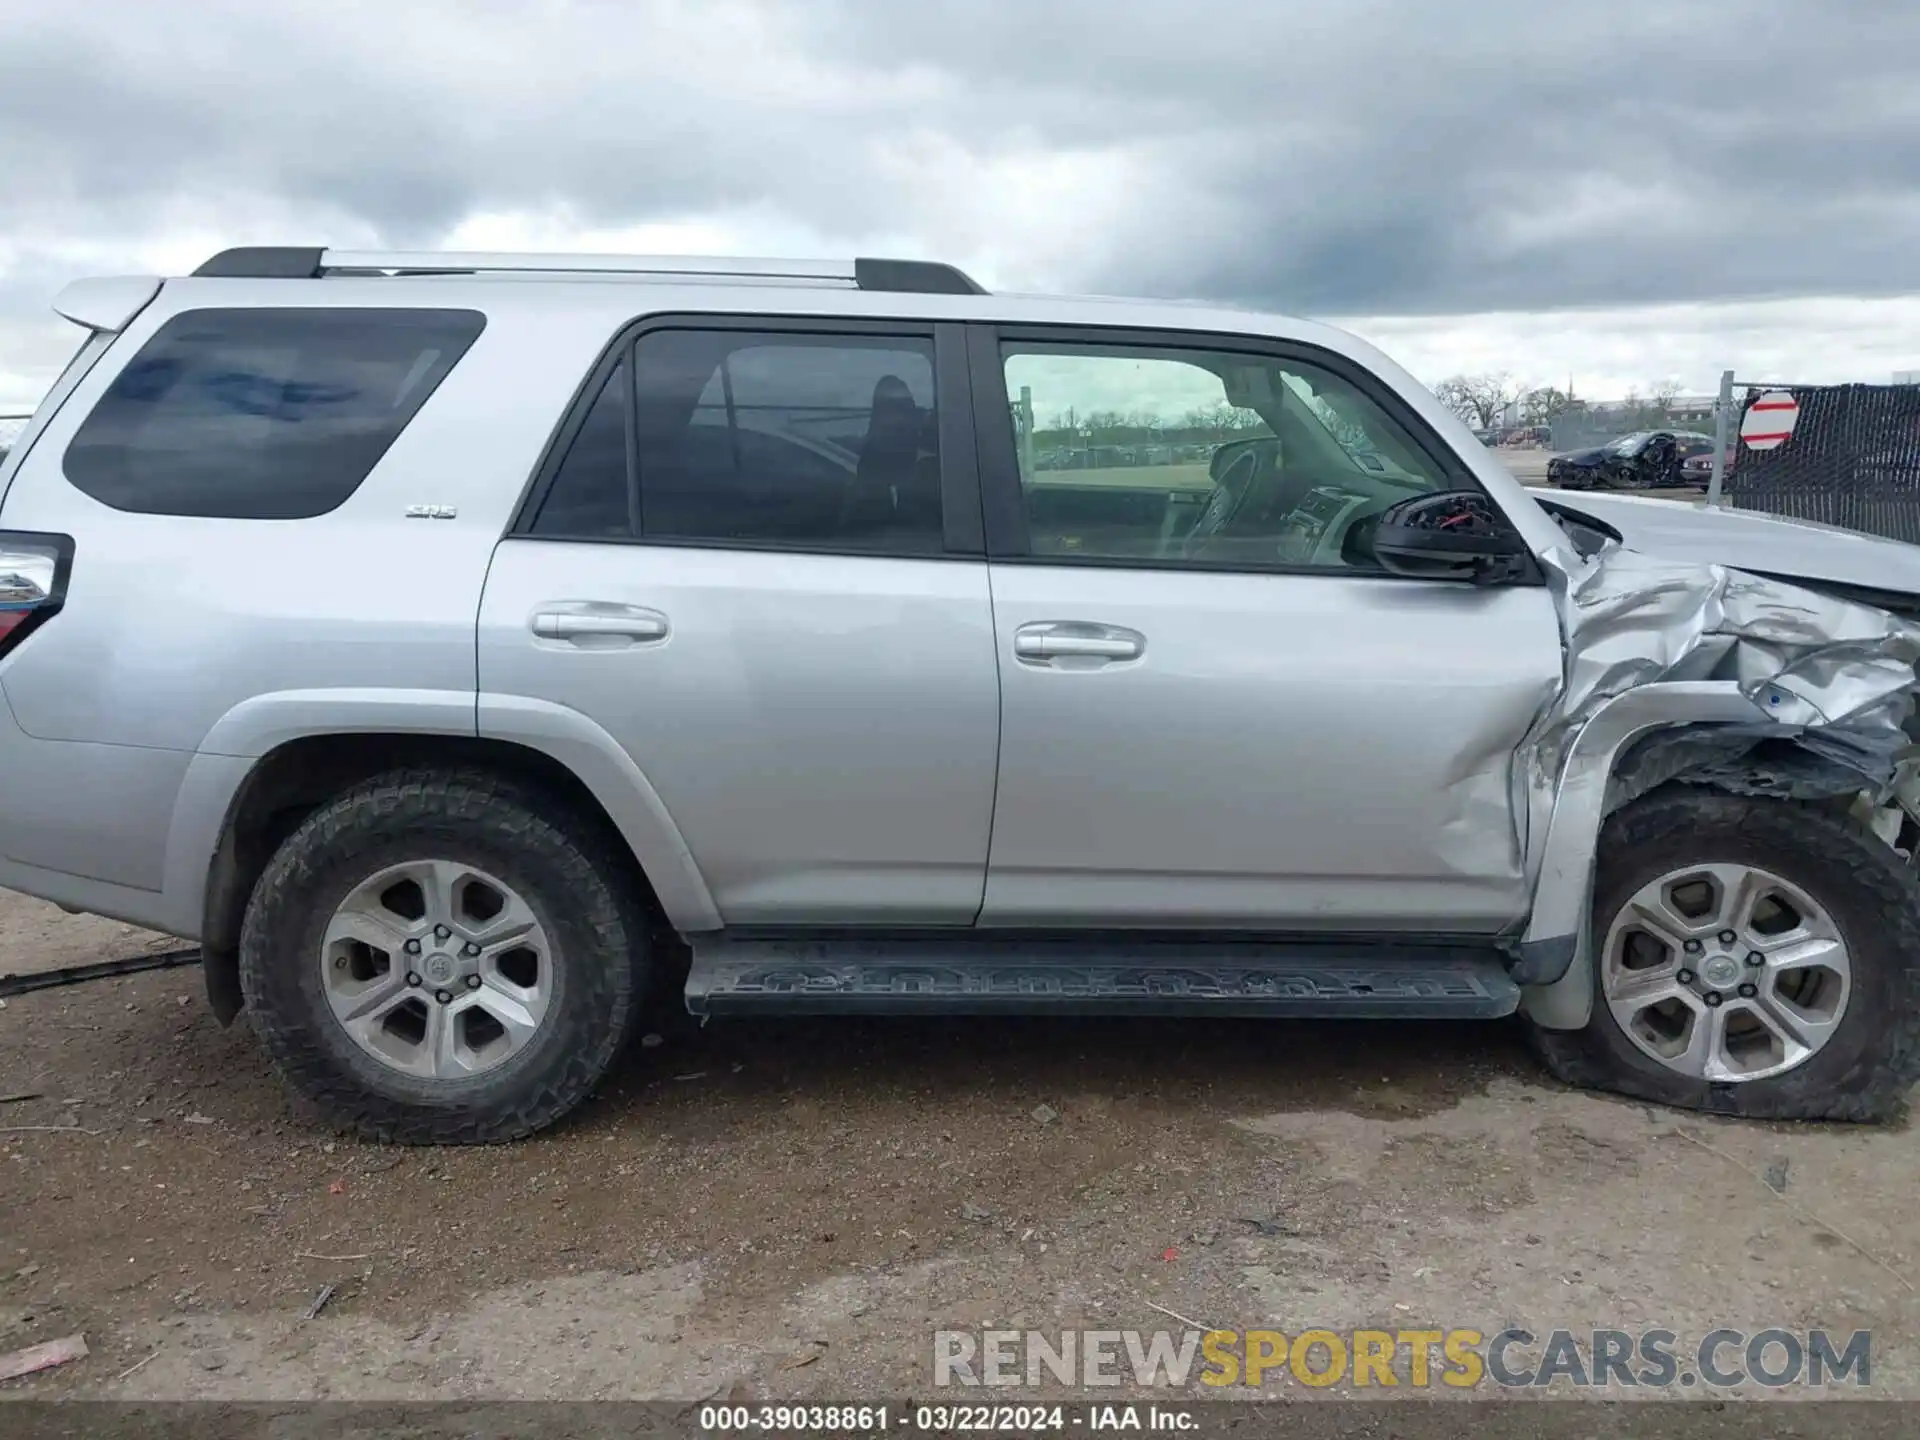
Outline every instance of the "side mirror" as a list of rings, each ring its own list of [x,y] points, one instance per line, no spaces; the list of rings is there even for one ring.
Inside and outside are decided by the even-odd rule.
[[[1390,573],[1409,577],[1450,580],[1483,585],[1511,582],[1526,574],[1530,553],[1520,535],[1491,501],[1476,491],[1452,491],[1415,497],[1398,503],[1358,523],[1349,535],[1348,548],[1358,557],[1370,558]]]

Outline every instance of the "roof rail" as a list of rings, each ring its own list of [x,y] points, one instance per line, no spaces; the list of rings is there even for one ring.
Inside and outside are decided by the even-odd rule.
[[[952,265],[942,262],[869,258],[858,258],[853,262],[857,288],[868,291],[906,293],[963,294],[987,294],[986,290],[963,271]]]
[[[256,278],[310,278],[319,274],[324,250],[318,247],[240,247],[219,252],[195,270],[193,275],[201,277]]]
[[[958,268],[940,262],[866,258],[849,261],[821,261],[712,257],[513,253],[343,251],[310,247],[242,247],[217,253],[193,272],[198,277],[249,278],[316,278],[327,275],[455,275],[497,273],[564,273],[773,279],[847,284],[862,290],[901,293],[984,294],[985,290]]]
[[[319,259],[322,273],[463,274],[528,272],[744,277],[851,283],[855,278],[853,264],[846,262],[678,256],[642,256],[597,254],[446,252],[389,252],[326,250]]]

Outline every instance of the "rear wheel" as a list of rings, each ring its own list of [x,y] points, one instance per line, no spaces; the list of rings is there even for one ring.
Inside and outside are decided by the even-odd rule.
[[[395,773],[366,782],[319,809],[285,842],[253,891],[243,930],[239,971],[249,1013],[279,1070],[334,1118],[372,1137],[416,1143],[473,1143],[518,1138],[555,1121],[583,1100],[603,1077],[629,1034],[643,984],[646,924],[614,855],[584,828],[554,822],[547,798],[485,773]]]
[[[1920,1070],[1920,892],[1895,852],[1844,815],[1814,806],[1674,787],[1645,798],[1610,818],[1602,836],[1593,925],[1593,1017],[1579,1033],[1530,1027],[1534,1044],[1551,1070],[1563,1080],[1690,1108],[1758,1118],[1872,1120],[1895,1114]]]

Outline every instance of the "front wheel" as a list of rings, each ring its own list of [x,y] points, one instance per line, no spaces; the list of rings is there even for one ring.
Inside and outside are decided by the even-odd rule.
[[[1879,1120],[1895,1114],[1920,1071],[1920,891],[1896,853],[1842,813],[1805,804],[1674,787],[1644,798],[1609,818],[1601,839],[1592,934],[1594,1003],[1587,1028],[1574,1033],[1529,1026],[1533,1043],[1552,1073],[1565,1081],[1688,1108],[1763,1119]]]
[[[282,845],[253,891],[243,926],[239,973],[252,1021],[281,1074],[334,1118],[370,1137],[412,1143],[476,1143],[520,1138],[552,1123],[581,1102],[602,1079],[629,1034],[644,986],[645,917],[613,852],[588,827],[555,821],[551,799],[484,772],[412,771],[370,779],[320,808]]]

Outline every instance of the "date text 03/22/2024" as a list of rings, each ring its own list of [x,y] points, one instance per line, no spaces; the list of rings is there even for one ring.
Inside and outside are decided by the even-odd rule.
[[[884,1406],[702,1406],[697,1419],[704,1433],[884,1433],[893,1428],[938,1433],[973,1432],[1029,1433],[1077,1429],[1095,1432],[1126,1431],[1186,1432],[1198,1428],[1198,1420],[1189,1408],[1156,1404],[1115,1404],[1057,1405],[937,1404],[895,1408]]]

